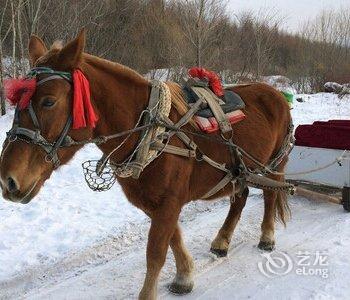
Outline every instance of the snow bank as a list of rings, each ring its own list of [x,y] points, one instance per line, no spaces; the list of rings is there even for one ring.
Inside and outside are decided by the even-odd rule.
[[[298,93],[296,89],[293,85],[292,81],[288,78],[284,76],[278,75],[274,76],[266,76],[262,77],[262,81],[272,86],[281,91],[290,92],[288,93],[296,94]]]

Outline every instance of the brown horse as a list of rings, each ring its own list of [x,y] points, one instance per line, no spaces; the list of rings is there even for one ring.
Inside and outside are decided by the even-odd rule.
[[[190,201],[198,199],[206,193],[223,178],[223,173],[209,165],[199,161],[167,153],[163,153],[146,168],[138,179],[120,178],[118,180],[130,202],[145,212],[152,219],[147,248],[147,271],[143,287],[140,293],[140,299],[156,299],[158,274],[164,264],[169,244],[175,256],[177,272],[174,280],[170,287],[171,291],[180,294],[189,293],[193,287],[193,261],[184,245],[178,223],[179,215],[183,206]],[[78,68],[84,73],[90,83],[93,106],[99,118],[96,128],[70,129],[68,134],[77,141],[124,131],[134,127],[142,111],[147,107],[150,94],[150,83],[143,77],[125,66],[83,53],[85,42],[85,31],[82,31],[77,38],[63,47],[55,45],[49,51],[40,38],[32,35],[29,45],[29,54],[32,65],[49,67],[55,70],[70,72]],[[289,107],[281,94],[270,86],[263,84],[256,84],[233,88],[245,100],[246,106],[244,112],[247,118],[234,126],[234,142],[244,149],[265,165],[277,154],[288,131],[291,119]],[[19,140],[10,142],[6,139],[2,152],[0,169],[1,183],[4,198],[16,202],[27,203],[35,196],[54,170],[53,165],[44,161],[45,153],[41,147]],[[38,87],[31,100],[33,109],[37,116],[42,136],[53,143],[59,137],[71,111],[72,86],[64,80],[51,80]],[[287,216],[288,208],[284,193],[264,190],[265,212],[261,227],[262,231],[259,247],[270,251],[274,245],[274,226],[276,216],[284,222]],[[213,252],[222,255],[226,255],[231,238],[247,199],[248,188],[232,202],[228,215],[211,246]],[[232,164],[228,147],[217,142],[193,137],[202,152],[218,162]],[[112,156],[112,161],[121,162],[132,152],[138,143],[139,133],[132,136],[119,151]],[[75,146],[61,149],[57,153],[62,164],[67,163],[82,146]],[[21,127],[33,129],[33,123],[28,111],[22,110],[19,114]],[[107,154],[120,144],[122,137],[99,146],[102,151]],[[173,103],[182,97],[181,90],[177,84],[169,83]],[[219,198],[231,193],[232,185],[226,187],[210,199]],[[173,107],[169,116],[174,122],[180,119],[179,109]],[[169,143],[181,147],[185,147],[182,141],[174,136]],[[256,167],[251,161],[245,160],[246,165],[251,168]],[[286,160],[279,165],[279,171],[283,171]],[[195,130],[191,125],[185,125],[187,130]],[[275,176],[275,179],[282,181],[282,177]]]

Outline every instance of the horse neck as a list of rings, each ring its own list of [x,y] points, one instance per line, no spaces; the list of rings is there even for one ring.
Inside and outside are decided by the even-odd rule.
[[[88,55],[82,67],[83,71],[86,75],[90,83],[93,104],[99,117],[97,125],[94,131],[93,137],[113,134],[134,128],[143,110],[147,108],[150,90],[149,83],[140,75],[126,67],[101,59]],[[139,134],[134,134],[120,150],[113,157],[116,161],[120,161],[126,158],[133,150],[136,146]],[[100,147],[104,153],[108,153],[114,148],[118,146],[124,138],[120,138],[111,141],[105,144]]]

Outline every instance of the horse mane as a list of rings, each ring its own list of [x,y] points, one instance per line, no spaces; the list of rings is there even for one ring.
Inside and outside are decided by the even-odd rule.
[[[149,84],[149,81],[143,76],[137,72],[128,67],[118,63],[114,62],[101,58],[85,53],[84,52],[83,59],[87,64],[94,66],[98,68],[102,68],[106,71],[113,74],[117,74],[127,79],[140,84]],[[170,90],[172,97],[172,105],[181,116],[185,114],[189,110],[189,106],[184,100],[184,95],[180,85],[174,82],[166,82],[166,83]],[[199,128],[194,121],[195,120],[191,120],[190,123],[194,128]]]
[[[107,72],[113,74],[117,74],[121,77],[131,80],[135,83],[142,84],[147,84],[148,81],[140,74],[137,72],[128,67],[121,64],[104,59],[90,54],[84,53],[83,56],[83,61],[92,66],[102,69]]]
[[[189,109],[189,105],[185,102],[184,97],[185,97],[182,89],[180,85],[174,82],[166,82],[166,83],[170,90],[172,98],[172,104],[173,106],[180,115],[181,116],[183,116]],[[191,119],[189,123],[195,128],[198,129],[198,127],[193,119]]]
[[[137,72],[128,67],[121,64],[86,53],[84,52],[82,62],[84,64],[90,65],[99,69],[102,69],[110,74],[114,75],[118,74],[118,77],[133,82],[134,84],[141,85],[149,84],[149,80]],[[172,82],[166,82],[166,83],[170,90],[172,98],[172,105],[178,113],[182,116],[189,110],[189,106],[185,101],[183,92],[179,84]],[[36,64],[43,64],[47,63],[51,60],[55,60],[61,49],[62,45],[60,41],[55,41],[48,52],[43,56],[37,60]],[[195,128],[198,129],[198,127],[192,118],[189,123]]]

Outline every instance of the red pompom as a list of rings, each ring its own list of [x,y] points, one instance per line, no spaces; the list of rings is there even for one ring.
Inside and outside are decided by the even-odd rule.
[[[36,89],[36,79],[27,79],[24,78],[20,79],[8,79],[4,81],[4,86],[5,96],[9,101],[13,105],[18,105],[20,110],[27,108],[29,104],[30,100],[34,94]]]
[[[83,128],[89,126],[94,128],[98,119],[91,103],[90,86],[88,80],[81,71],[78,69],[73,72],[73,85],[74,89],[73,104],[73,129]],[[27,108],[31,99],[35,92],[36,88],[36,78],[31,79],[9,79],[4,81],[4,88],[6,97],[12,105],[18,105],[20,110]]]
[[[203,68],[199,68],[195,67],[189,70],[189,75],[194,78],[204,79],[208,80],[211,90],[219,97],[223,96],[224,94],[223,88],[219,77],[216,73],[207,70]]]
[[[78,69],[73,72],[73,84],[74,88],[73,105],[73,129],[77,129],[82,128],[89,126],[94,128],[98,119],[94,111],[93,107],[91,103],[90,88],[89,82],[82,72]]]

